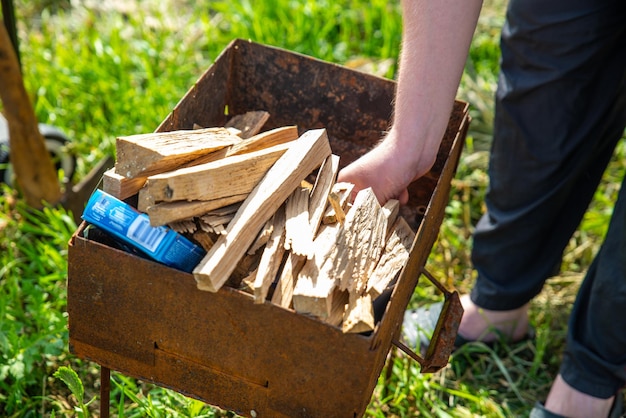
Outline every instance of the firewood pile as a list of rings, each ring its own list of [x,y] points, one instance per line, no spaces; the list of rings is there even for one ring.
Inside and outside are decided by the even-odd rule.
[[[214,292],[226,285],[251,293],[254,303],[272,303],[319,319],[350,333],[360,333],[374,330],[373,302],[391,287],[408,258],[415,234],[399,213],[399,204],[394,199],[381,207],[371,189],[362,190],[351,200],[354,185],[338,182],[339,157],[333,154],[325,129],[313,129],[299,135],[297,127],[289,126],[263,131],[263,126],[269,117],[268,112],[258,111],[235,116],[223,127],[135,135],[117,138],[116,166],[104,175],[103,190],[121,199],[137,195],[137,208],[148,215],[153,226],[167,225],[202,246],[208,253],[193,271],[199,289]]]

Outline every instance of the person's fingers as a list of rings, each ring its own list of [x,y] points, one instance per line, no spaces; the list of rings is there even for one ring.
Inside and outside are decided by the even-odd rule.
[[[398,198],[400,205],[405,205],[408,203],[409,199],[409,193],[407,188],[403,189],[398,197]]]

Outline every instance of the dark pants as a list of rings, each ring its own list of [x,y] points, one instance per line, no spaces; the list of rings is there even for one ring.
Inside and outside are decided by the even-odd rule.
[[[501,42],[502,58],[496,101],[496,116],[489,172],[490,183],[486,198],[487,212],[479,222],[475,231],[472,258],[478,277],[471,298],[477,305],[489,310],[510,310],[524,305],[540,292],[546,279],[558,271],[563,252],[584,214],[626,125],[626,0],[510,0]],[[612,396],[626,381],[626,185],[623,184],[605,242],[585,278],[572,313],[565,356],[561,372],[565,380],[574,387],[593,396],[605,398]]]

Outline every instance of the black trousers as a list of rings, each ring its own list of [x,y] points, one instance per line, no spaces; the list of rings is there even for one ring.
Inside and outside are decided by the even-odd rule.
[[[490,182],[486,197],[487,212],[477,225],[474,237],[472,259],[478,279],[470,297],[477,305],[492,310],[508,310],[524,305],[540,292],[546,279],[557,272],[566,246],[585,213],[626,125],[626,0],[510,0],[501,40],[501,69],[496,96],[496,114],[489,170]],[[566,351],[561,374],[570,385],[592,396],[608,398],[626,383],[626,185],[622,185],[606,238],[580,289],[571,317]]]

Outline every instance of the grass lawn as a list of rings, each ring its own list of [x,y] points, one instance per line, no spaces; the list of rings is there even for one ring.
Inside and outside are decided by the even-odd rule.
[[[67,150],[78,157],[76,182],[105,156],[115,156],[115,136],[152,132],[230,41],[238,37],[284,48],[393,79],[401,34],[399,2],[345,0],[293,1],[289,0],[243,1],[140,0],[126,1],[16,0],[23,74],[39,121],[57,126],[73,140]],[[68,352],[66,304],[67,242],[77,225],[63,208],[49,207],[37,212],[27,207],[12,188],[2,184],[0,208],[0,416],[15,417],[61,416],[90,416],[98,414],[99,367],[74,357]],[[542,293],[532,302],[531,319],[537,338],[511,346],[471,344],[456,352],[444,371],[421,375],[417,362],[398,354],[389,363],[390,380],[380,378],[366,415],[371,417],[470,416],[503,417],[527,415],[536,400],[543,400],[558,369],[566,332],[568,313],[583,276],[602,240],[625,168],[624,147],[621,143],[589,210],[565,252],[560,275],[549,280]],[[457,97],[470,102],[473,119],[438,239],[426,267],[449,286],[465,293],[474,281],[469,255],[473,226],[483,212],[483,197],[487,184],[486,170],[493,117],[492,99],[496,80],[499,54],[498,43],[505,1],[487,0]],[[234,416],[178,394],[113,372],[112,377],[111,414],[121,417],[215,417]],[[411,307],[438,298],[429,286],[416,288]],[[70,380],[66,367],[77,372],[73,395],[64,381]],[[82,401],[75,396],[83,386],[85,392]]]

